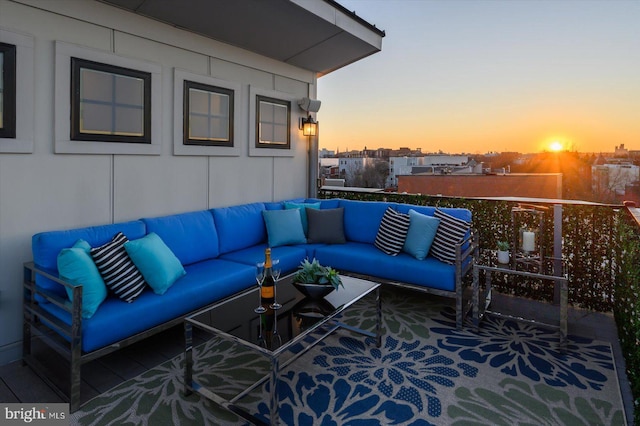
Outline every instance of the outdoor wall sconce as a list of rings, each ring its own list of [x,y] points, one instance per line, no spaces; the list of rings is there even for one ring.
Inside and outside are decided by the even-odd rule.
[[[310,114],[307,118],[301,116],[299,128],[303,131],[303,136],[317,136],[317,123]]]

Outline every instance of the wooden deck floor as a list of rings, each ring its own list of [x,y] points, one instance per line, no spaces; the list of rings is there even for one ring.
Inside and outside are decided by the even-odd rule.
[[[82,373],[82,401],[86,401],[180,354],[184,349],[183,327],[177,326],[157,335],[84,365]],[[633,400],[625,371],[624,361],[618,339],[616,326],[612,315],[569,308],[569,333],[612,343],[627,419],[632,425],[633,417]],[[21,360],[0,367],[0,401],[8,403],[15,402],[65,402],[27,366],[23,366]],[[492,310],[548,322],[556,321],[558,314],[558,308],[548,304],[495,294]],[[59,377],[53,380],[63,380],[67,370],[63,361],[52,360],[53,363],[60,362]]]

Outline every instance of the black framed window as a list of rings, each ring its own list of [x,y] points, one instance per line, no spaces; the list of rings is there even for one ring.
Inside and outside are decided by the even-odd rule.
[[[151,73],[75,58],[71,58],[71,140],[137,143],[151,144]]]
[[[219,146],[227,146],[231,147],[234,145],[233,132],[234,91],[229,89],[184,80],[184,133],[183,144],[188,145]]]
[[[4,43],[0,43],[0,138],[16,138],[16,46]]]
[[[290,149],[290,115],[291,107],[290,102],[260,95],[256,95],[256,147],[261,148],[271,148]]]

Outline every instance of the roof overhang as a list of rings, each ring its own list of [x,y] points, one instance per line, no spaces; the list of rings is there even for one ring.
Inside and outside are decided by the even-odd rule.
[[[184,0],[178,2],[173,0],[99,0],[104,3],[119,7],[134,13],[232,45],[314,72],[319,76],[323,75],[380,51],[385,33],[348,10],[333,0]]]

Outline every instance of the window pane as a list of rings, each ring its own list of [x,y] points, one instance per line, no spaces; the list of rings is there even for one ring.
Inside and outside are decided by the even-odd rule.
[[[112,109],[110,105],[86,103],[81,103],[80,131],[86,133],[112,134]]]
[[[274,131],[273,142],[281,144],[286,144],[287,140],[287,130],[288,130],[286,125],[275,125],[274,127]]]
[[[268,143],[272,141],[273,141],[273,131],[274,133],[273,125],[269,123],[260,123],[260,141],[263,142]]]
[[[221,116],[228,117],[229,113],[229,96],[221,94],[212,93],[210,94],[211,106],[211,114]]]
[[[80,93],[81,101],[89,100],[107,102],[111,102],[113,90],[113,75],[108,73],[87,69],[82,69],[81,74],[81,82]]]
[[[144,105],[144,83],[143,79],[117,75],[115,78],[115,83],[116,87],[115,92],[115,99],[116,103],[121,104],[140,106]]]
[[[192,114],[208,114],[209,110],[208,104],[209,100],[208,92],[203,91],[195,89],[189,89],[189,96],[190,102],[189,109]]]
[[[260,121],[263,122],[273,122],[274,108],[274,104],[269,103],[265,102],[260,102],[260,112],[259,110],[260,117]]]
[[[228,125],[228,119],[220,117],[215,119],[215,117],[211,119],[210,133],[209,134],[211,139],[216,140],[226,140],[229,138]]]
[[[279,105],[273,105],[274,109],[274,115],[273,122],[275,123],[282,124],[286,124],[287,122],[287,109],[285,106]]]
[[[143,120],[144,120],[142,108],[134,108],[120,107],[115,109],[115,134],[135,136],[142,136],[144,127]]]
[[[189,139],[196,139],[200,140],[208,138],[208,122],[207,117],[202,116],[198,115],[191,115],[189,118],[189,122],[190,126],[189,131]]]

